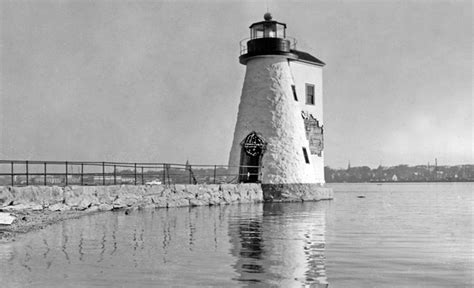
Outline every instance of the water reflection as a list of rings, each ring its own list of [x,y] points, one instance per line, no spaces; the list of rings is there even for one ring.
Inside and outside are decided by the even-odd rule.
[[[325,244],[325,206],[317,203],[273,203],[260,206],[242,206],[236,211],[236,215],[229,220],[229,234],[233,246],[231,252],[238,258],[233,268],[239,273],[236,279],[245,285],[255,287],[266,287],[270,286],[285,287],[292,287],[305,285],[311,287],[327,287],[324,252]],[[249,215],[243,218],[239,215]]]
[[[259,260],[262,259],[263,249],[263,242],[262,235],[261,222],[251,219],[246,223],[240,223],[239,229],[240,241],[241,245],[240,258],[247,258]],[[258,264],[252,264],[248,263],[246,264],[242,264],[242,271],[250,273],[263,273],[264,270],[262,266]]]
[[[103,213],[63,222],[26,235],[16,243],[0,244],[0,278],[7,287],[24,286],[47,287],[65,284],[76,286],[117,286],[164,287],[176,285],[183,286],[259,286],[264,287],[273,286],[286,287],[326,283],[324,260],[325,206],[318,203],[296,203],[298,204],[246,205],[165,209],[136,211],[126,215],[122,212]]]
[[[63,222],[29,234],[12,243],[0,243],[0,287],[7,287],[186,287],[190,286],[219,287],[325,287],[327,270],[330,275],[331,286],[338,287],[472,287],[473,251],[472,247],[473,231],[472,209],[474,200],[472,184],[458,184],[459,191],[446,184],[436,186],[416,184],[385,185],[342,186],[347,192],[339,192],[334,202],[257,205],[240,205],[136,211],[126,215],[122,212],[103,213]],[[366,199],[360,199],[355,196],[365,190]],[[359,188],[351,193],[348,187]],[[325,254],[331,260],[326,263]]]

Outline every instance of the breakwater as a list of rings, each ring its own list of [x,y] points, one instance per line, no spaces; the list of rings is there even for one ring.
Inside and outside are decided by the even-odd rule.
[[[213,184],[191,185],[182,184],[170,185],[141,185],[135,186],[131,185],[109,186],[28,186],[22,187],[0,186],[0,208],[5,211],[28,210],[34,210],[65,211],[70,210],[105,211],[130,207],[147,208],[162,208],[194,206],[223,205],[241,203],[253,203],[269,201],[268,194],[273,192],[267,186],[253,183],[249,184]],[[312,201],[332,199],[332,190],[324,187],[314,187],[311,193],[304,193],[297,197],[287,198],[275,197],[270,201]]]

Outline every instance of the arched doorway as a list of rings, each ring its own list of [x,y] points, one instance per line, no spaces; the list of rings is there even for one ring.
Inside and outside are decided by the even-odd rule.
[[[261,160],[266,147],[266,143],[256,132],[252,132],[242,141],[241,146],[241,154],[239,174],[239,182],[250,183],[255,183],[260,182],[260,176]]]

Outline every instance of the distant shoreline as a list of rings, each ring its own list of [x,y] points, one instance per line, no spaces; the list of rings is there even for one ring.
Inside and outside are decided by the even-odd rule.
[[[367,184],[374,183],[378,184],[385,183],[393,184],[400,183],[474,183],[474,180],[463,180],[461,181],[347,181],[339,182],[341,181],[335,182],[330,182],[326,181],[327,184],[345,184],[349,183],[362,184]]]

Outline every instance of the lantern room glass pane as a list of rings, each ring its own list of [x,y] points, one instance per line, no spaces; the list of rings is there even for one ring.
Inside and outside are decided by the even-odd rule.
[[[277,29],[277,36],[275,37],[282,38],[286,38],[285,32],[285,28],[284,25],[278,24],[276,25]]]
[[[263,38],[264,32],[264,28],[262,24],[258,24],[260,25],[254,25],[251,29],[251,39],[259,38]]]
[[[264,37],[267,38],[273,38],[277,37],[276,34],[276,23],[265,23],[264,26]]]

